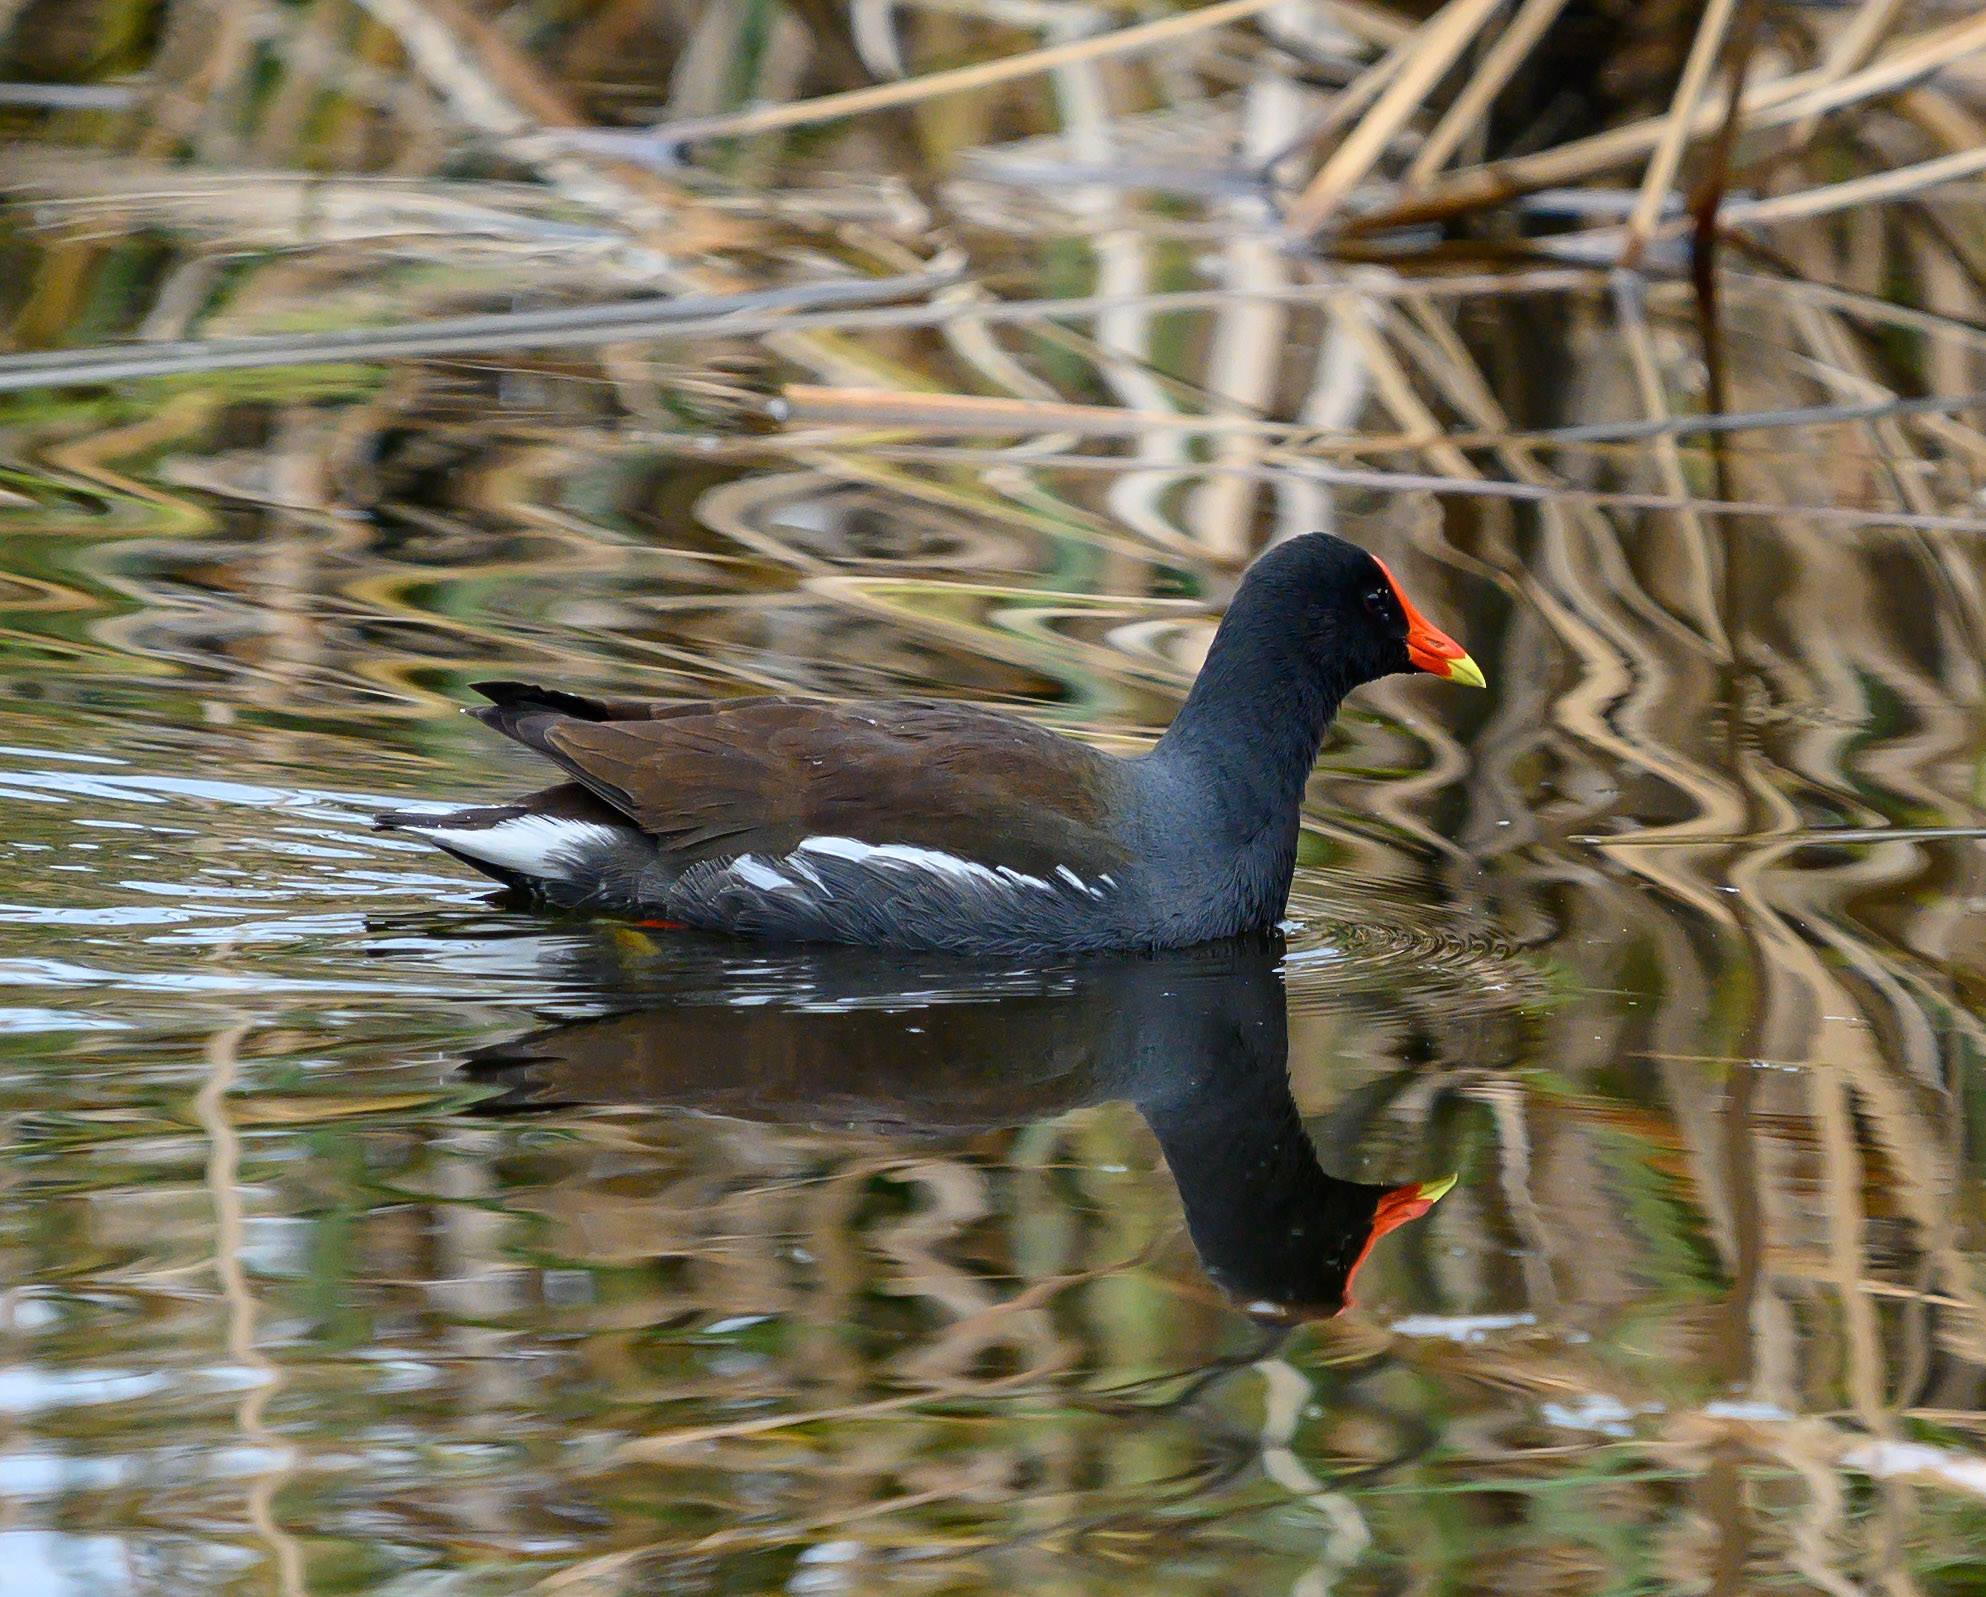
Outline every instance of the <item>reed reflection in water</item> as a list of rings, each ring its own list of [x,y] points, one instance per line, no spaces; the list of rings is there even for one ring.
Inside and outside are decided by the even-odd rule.
[[[551,453],[524,428],[451,434],[455,469],[389,456],[368,515],[308,513],[170,481],[244,470],[229,441],[261,402],[227,397],[150,416],[24,421],[12,436],[44,505],[11,511],[7,895],[0,932],[13,1049],[1,1091],[20,1178],[0,1199],[21,1430],[4,1460],[37,1590],[368,1590],[444,1576],[503,1591],[804,1582],[1197,1593],[1423,1577],[1506,1592],[1637,1579],[1869,1579],[1901,1557],[1929,1592],[1972,1556],[1986,1331],[1977,1212],[1981,1110],[1977,543],[1919,529],[1747,519],[1722,605],[1704,583],[1724,549],[1706,518],[1558,498],[1532,506],[1335,493],[1328,504],[1486,664],[1494,695],[1436,703],[1387,683],[1344,718],[1312,783],[1285,981],[1292,1084],[1327,1172],[1374,1187],[1460,1171],[1435,1213],[1372,1250],[1351,1312],[1275,1339],[1206,1277],[1249,1215],[1195,1207],[1186,1153],[1138,1091],[1083,1087],[1054,1118],[893,1130],[875,1099],[825,1125],[576,1101],[552,1116],[472,1116],[461,1061],[552,1015],[604,1027],[631,1005],[683,1028],[802,1024],[809,1007],[769,951],[713,956],[483,908],[476,882],[365,828],[370,808],[533,782],[455,713],[473,677],[537,674],[608,692],[919,691],[987,698],[1129,748],[1166,719],[1229,573],[1213,559],[1126,543],[1115,517],[1180,504],[1050,460],[999,466],[994,502],[942,503],[949,463],[878,469],[861,451],[696,476],[560,409]],[[1510,328],[1570,351],[1633,329],[1599,280],[1543,292],[1485,285],[1421,298],[1457,384],[1520,390]],[[1847,502],[1866,490],[1863,426],[1835,421],[1735,454],[1760,496],[1807,497],[1821,461]],[[318,402],[306,399],[259,462],[285,481],[323,480]],[[1630,408],[1629,368],[1596,362],[1542,421]],[[1766,348],[1799,330],[1798,301],[1733,288],[1729,306]],[[1803,391],[1765,359],[1739,374],[1747,404]],[[1018,1050],[988,1089],[1075,1082]],[[777,1060],[714,1044],[675,1053],[706,1068]],[[384,401],[379,420],[425,428],[419,392]],[[1572,462],[1500,445],[1520,480]],[[1739,639],[1748,675],[1718,663],[1720,636]]]

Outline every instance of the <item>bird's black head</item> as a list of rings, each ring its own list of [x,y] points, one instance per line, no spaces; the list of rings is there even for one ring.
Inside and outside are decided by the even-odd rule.
[[[1421,671],[1471,685],[1484,686],[1483,674],[1462,648],[1418,613],[1382,560],[1336,535],[1319,532],[1293,537],[1264,554],[1248,572],[1229,614],[1245,624],[1296,632],[1308,659],[1329,667],[1344,688],[1392,674]]]

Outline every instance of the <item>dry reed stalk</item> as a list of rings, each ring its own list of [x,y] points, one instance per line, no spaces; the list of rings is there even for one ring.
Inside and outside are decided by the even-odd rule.
[[[465,316],[317,334],[256,335],[149,346],[118,345],[0,356],[0,393],[222,370],[243,370],[432,356],[451,353],[619,343],[635,337],[767,335],[779,331],[794,311],[823,301],[860,302],[916,295],[953,280],[951,273],[808,284],[747,294],[643,299],[546,311]]]
[[[1220,209],[1237,224],[1236,234],[1222,252],[1219,268],[1223,287],[1251,291],[1234,295],[1217,312],[1203,364],[1208,407],[1218,418],[1245,421],[1274,410],[1282,375],[1282,355],[1288,339],[1288,310],[1269,293],[1287,283],[1291,262],[1266,230],[1273,219],[1266,196],[1249,195],[1228,199]],[[1258,546],[1255,511],[1261,492],[1253,480],[1238,472],[1201,483],[1191,495],[1185,515],[1202,544],[1224,563],[1243,563]],[[1240,134],[1243,165],[1256,166],[1287,146],[1299,122],[1303,103],[1297,89],[1280,73],[1264,72],[1249,86]],[[1215,459],[1226,466],[1248,466],[1260,456],[1259,442],[1244,430],[1221,433],[1214,442]]]
[[[1717,213],[1718,226],[1726,231],[1798,221],[1919,197],[1941,186],[1986,174],[1986,146],[1977,146],[1886,171],[1766,197],[1722,202]],[[1627,265],[1627,249],[1634,241],[1623,229],[1605,228],[1571,232],[1549,242],[1576,259],[1592,259],[1619,247]],[[1641,244],[1684,236],[1695,226],[1690,217],[1673,217],[1653,225]]]
[[[1649,234],[1671,192],[1681,160],[1739,0],[1708,0],[1698,27],[1660,139],[1652,154],[1634,205],[1626,224],[1620,263],[1631,270],[1639,265]]]
[[[1986,173],[1986,147],[1973,147],[1891,170],[1775,196],[1725,203],[1719,211],[1720,224],[1731,226],[1768,224],[1829,214],[1843,210],[1913,198],[1939,186]]]
[[[1430,92],[1498,10],[1505,0],[1452,0],[1422,27],[1382,93],[1288,209],[1286,223],[1292,231],[1307,235],[1320,231],[1384,154],[1391,142],[1405,127]]]
[[[463,124],[495,139],[562,191],[594,208],[626,218],[676,252],[716,248],[738,237],[737,225],[705,207],[678,186],[639,168],[573,154],[547,136],[553,130],[582,128],[587,123],[567,97],[495,29],[455,0],[354,0],[399,41],[417,72],[438,91]]]
[[[752,136],[924,103],[939,97],[988,88],[1074,65],[1148,50],[1253,17],[1280,0],[1219,0],[1214,4],[1161,19],[965,66],[871,87],[744,111],[662,124],[641,133],[592,132],[567,143],[602,150],[652,148],[712,138]]]
[[[1381,0],[1297,0],[1298,4],[1320,15],[1331,24],[1365,43],[1384,49],[1390,49],[1413,35],[1414,26]]]
[[[1403,173],[1399,185],[1401,197],[1409,197],[1425,187],[1458,150],[1463,140],[1482,126],[1497,96],[1566,6],[1568,0],[1523,0],[1515,15],[1501,31]]]
[[[1818,69],[1822,83],[1835,81],[1864,64],[1879,44],[1903,8],[1905,0],[1864,0],[1855,15],[1828,44]],[[1795,146],[1804,145],[1811,137],[1816,123],[1811,119],[1797,127],[1791,137]]]
[[[1408,32],[1377,61],[1360,73],[1355,80],[1334,96],[1314,126],[1273,155],[1265,164],[1270,169],[1278,168],[1297,151],[1324,144],[1341,129],[1362,115],[1384,90],[1396,80],[1403,65],[1413,54],[1414,32]]]
[[[1524,193],[1592,177],[1655,149],[1672,126],[1667,116],[1646,119],[1536,153],[1453,172],[1410,201],[1396,201],[1347,220],[1344,228],[1350,235],[1382,230],[1496,204]],[[1764,131],[1888,94],[1986,49],[1986,16],[1964,18],[1912,37],[1861,70],[1830,80],[1817,68],[1748,86],[1739,104],[1745,133]],[[1686,127],[1691,141],[1714,133],[1724,120],[1722,106],[1700,104]]]

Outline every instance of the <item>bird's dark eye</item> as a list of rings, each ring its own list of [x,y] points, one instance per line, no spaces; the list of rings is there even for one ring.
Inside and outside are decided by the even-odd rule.
[[[1384,589],[1376,589],[1368,592],[1364,598],[1364,606],[1371,615],[1383,617],[1388,613],[1389,594]]]

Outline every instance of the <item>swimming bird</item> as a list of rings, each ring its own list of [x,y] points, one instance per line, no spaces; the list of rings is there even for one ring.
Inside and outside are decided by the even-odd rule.
[[[1270,548],[1244,575],[1181,711],[1151,750],[1122,758],[1012,716],[959,703],[922,700],[837,702],[771,696],[689,704],[594,698],[514,681],[479,683],[481,721],[560,766],[570,779],[512,802],[446,812],[382,814],[376,824],[420,836],[537,905],[764,939],[984,953],[1075,952],[1176,947],[1268,930],[1282,920],[1294,872],[1303,789],[1328,725],[1351,689],[1386,675],[1419,671],[1478,686],[1483,674],[1461,647],[1420,615],[1380,559],[1335,535],[1310,532]]]

